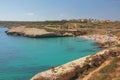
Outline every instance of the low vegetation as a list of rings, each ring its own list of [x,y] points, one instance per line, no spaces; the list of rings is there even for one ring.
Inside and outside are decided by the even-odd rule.
[[[93,74],[91,78],[88,80],[97,80],[95,79],[100,80],[120,80],[120,73],[119,75],[120,69],[120,57],[117,57],[113,58],[113,59],[110,64],[104,67],[97,72]]]
[[[90,20],[92,21],[85,19],[83,21],[81,20],[68,20],[52,21],[40,21],[32,22],[28,21],[30,22],[26,21],[0,21],[0,26],[13,27],[24,26],[28,27],[43,28],[47,29],[49,31],[56,31],[65,30],[72,29],[79,30],[85,33],[90,34],[106,34],[106,31],[111,30],[111,33],[117,36],[120,36],[120,21],[108,21],[110,22],[104,21],[99,21],[93,20],[95,21]]]

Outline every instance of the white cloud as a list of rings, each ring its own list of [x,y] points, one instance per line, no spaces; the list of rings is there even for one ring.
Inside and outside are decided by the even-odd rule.
[[[28,13],[25,15],[32,16],[36,14],[32,12],[31,12],[29,13]]]

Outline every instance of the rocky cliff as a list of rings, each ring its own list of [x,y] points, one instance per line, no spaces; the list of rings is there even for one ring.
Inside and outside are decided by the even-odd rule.
[[[49,32],[44,29],[32,28],[27,28],[23,26],[19,27],[13,27],[6,31],[7,34],[10,35],[24,36],[31,37],[39,38],[44,37],[60,37],[73,36],[72,34],[68,33],[61,34],[56,32]]]
[[[104,62],[110,57],[115,57],[120,55],[120,51],[117,51],[116,48],[112,48],[114,49],[108,49],[101,51],[94,55],[85,57],[71,62],[55,68],[53,68],[50,70],[40,73],[36,75],[32,78],[30,79],[33,80],[73,80],[77,79],[79,75],[84,73],[86,71],[91,70],[89,69],[97,67],[99,66]]]

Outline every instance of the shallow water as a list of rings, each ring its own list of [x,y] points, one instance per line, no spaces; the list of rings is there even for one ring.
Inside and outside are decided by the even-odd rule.
[[[95,41],[90,40],[82,39],[84,38],[69,37],[51,38],[31,38],[6,35],[4,31],[8,30],[6,29],[8,28],[0,28],[0,80],[28,80],[37,73],[45,70],[50,69],[51,66],[58,66],[65,63],[79,58],[85,56],[96,53],[99,50],[98,46],[94,46],[93,43]]]

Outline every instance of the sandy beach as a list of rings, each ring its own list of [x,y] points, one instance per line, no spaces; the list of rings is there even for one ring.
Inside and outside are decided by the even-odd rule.
[[[104,42],[111,41],[115,41],[117,38],[117,36],[113,36],[103,35],[95,34],[97,35],[87,35],[79,36],[79,37],[87,39],[94,40],[98,42]]]

